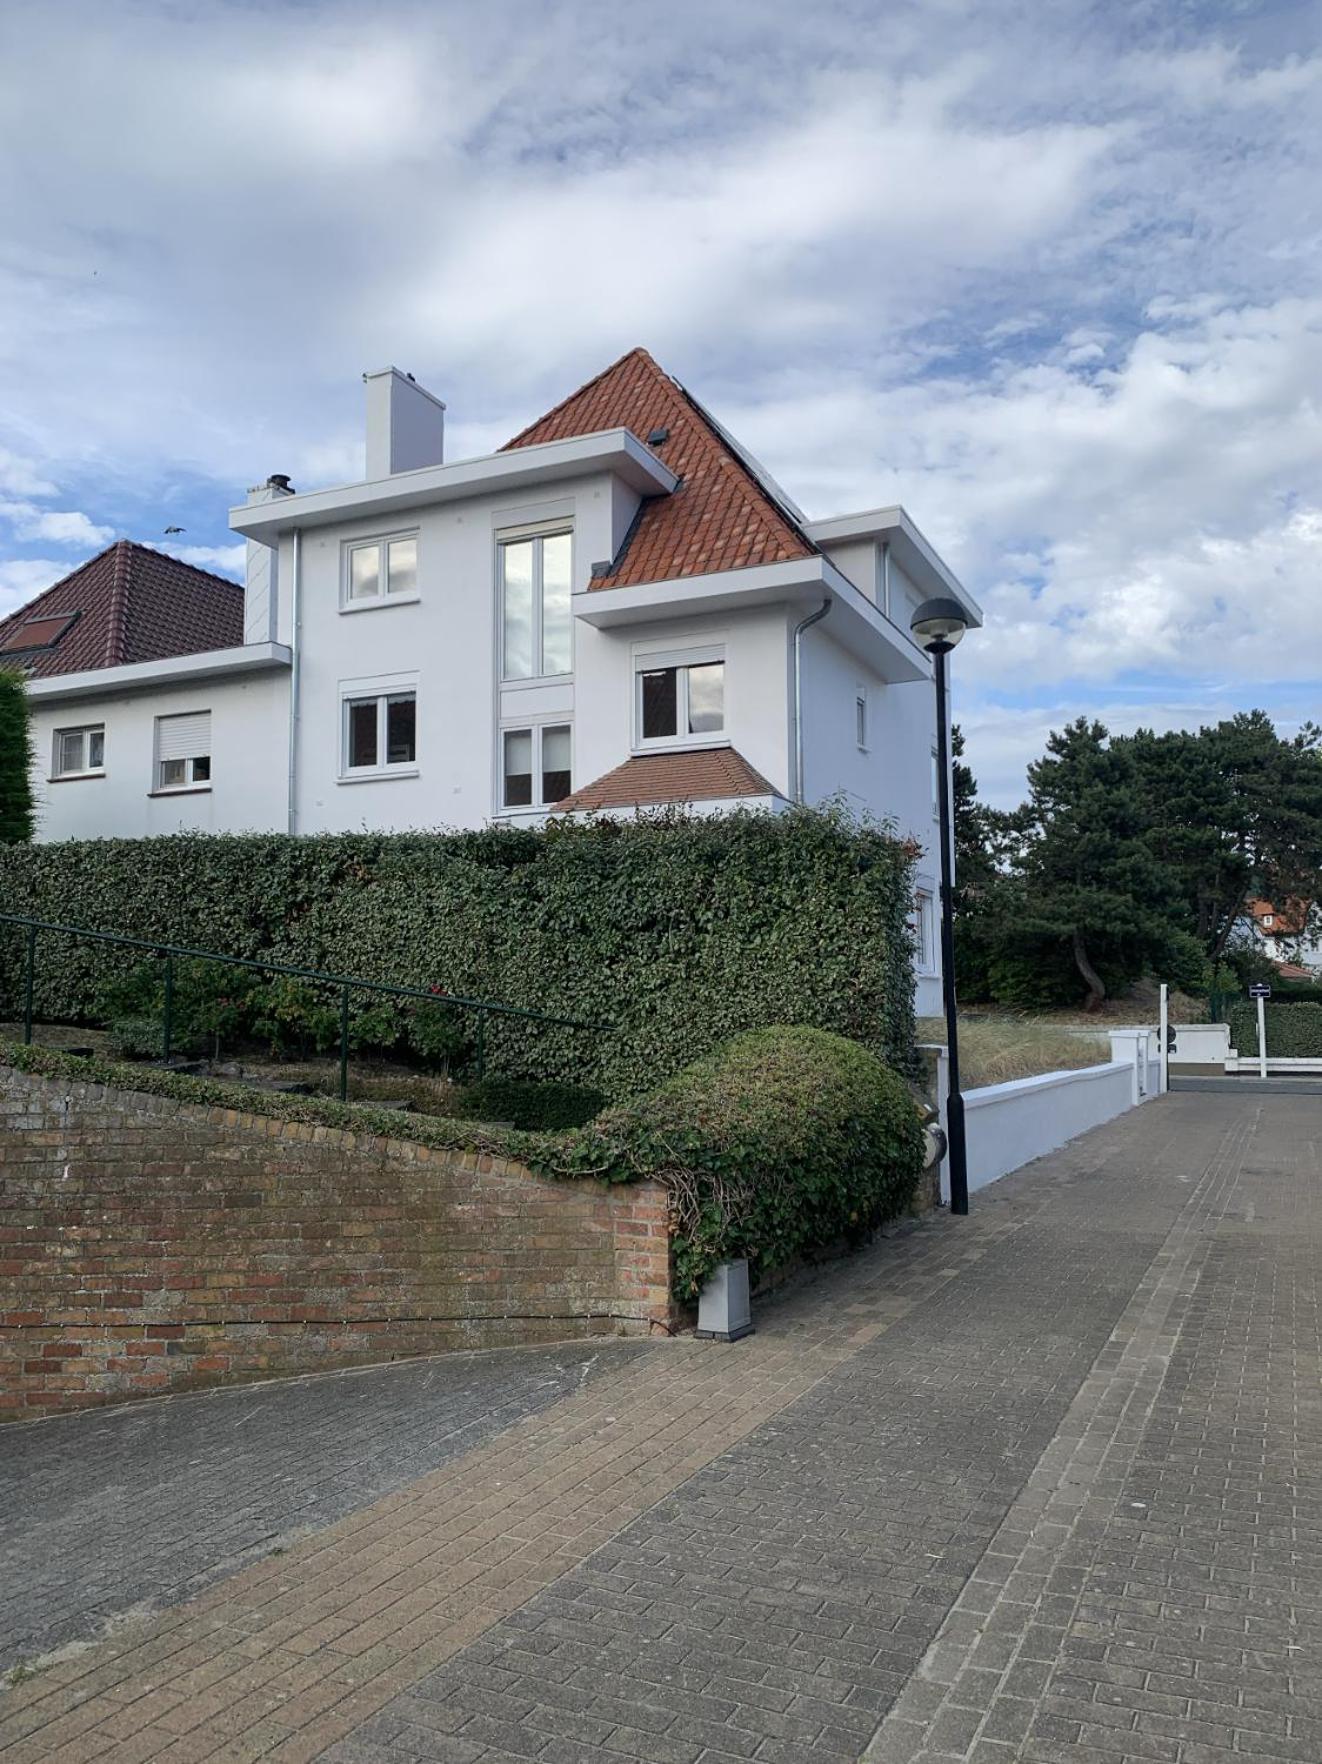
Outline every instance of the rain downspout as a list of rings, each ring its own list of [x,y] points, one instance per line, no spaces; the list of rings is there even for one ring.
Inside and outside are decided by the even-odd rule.
[[[793,679],[794,701],[795,757],[794,802],[802,805],[804,798],[804,750],[802,720],[802,681],[801,674],[802,636],[807,629],[826,618],[833,602],[828,594],[818,610],[804,619],[795,627],[793,639]]]
[[[301,667],[300,627],[301,623],[301,530],[295,527],[293,534],[291,605],[291,658],[287,802],[287,827],[290,834],[297,832],[296,777],[297,745]]]
[[[892,618],[891,607],[890,546],[889,540],[883,540],[881,547],[882,571],[882,612],[888,620]]]

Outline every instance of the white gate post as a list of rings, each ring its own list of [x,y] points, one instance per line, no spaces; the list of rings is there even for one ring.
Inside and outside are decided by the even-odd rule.
[[[1265,1080],[1268,1075],[1267,1064],[1267,1050],[1265,1026],[1265,998],[1260,994],[1256,998],[1259,1053],[1259,1077]]]
[[[1161,983],[1160,989],[1159,1036],[1159,1090],[1163,1095],[1168,1091],[1169,1083],[1168,1018],[1168,983]]]

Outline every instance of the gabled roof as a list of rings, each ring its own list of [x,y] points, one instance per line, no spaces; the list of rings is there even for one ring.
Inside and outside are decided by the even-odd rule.
[[[734,748],[724,747],[691,751],[662,752],[636,756],[553,806],[557,813],[703,802],[743,797],[770,797],[777,792]]]
[[[817,551],[769,487],[702,409],[642,348],[635,348],[506,444],[504,451],[624,427],[645,443],[683,480],[673,494],[646,499],[610,573],[591,580],[593,590],[636,585],[811,557]],[[648,438],[663,428],[669,435],[653,443]]]
[[[1260,899],[1249,899],[1246,905],[1257,927],[1270,935],[1298,936],[1306,929],[1311,908],[1311,902],[1288,899],[1283,908],[1277,909],[1271,902]],[[1270,916],[1274,922],[1269,926],[1263,924],[1263,920]]]
[[[241,646],[244,632],[244,592],[241,585],[134,542],[120,540],[0,622],[0,665],[19,667],[31,676],[43,678]]]

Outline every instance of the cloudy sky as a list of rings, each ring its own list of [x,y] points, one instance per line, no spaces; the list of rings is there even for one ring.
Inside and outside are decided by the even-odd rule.
[[[159,544],[172,524],[193,561],[238,571],[224,511],[272,470],[307,488],[361,475],[361,370],[397,362],[448,400],[451,458],[491,448],[626,348],[641,342],[724,419],[815,517],[901,500],[986,606],[987,627],[959,651],[957,706],[986,795],[1012,802],[1048,729],[1085,710],[1117,728],[1181,726],[1261,704],[1287,733],[1322,709],[1322,17],[1301,0],[927,0],[881,4],[850,0],[673,0],[663,9],[613,0],[372,1],[6,0],[0,22],[0,611],[18,604],[120,534]]]

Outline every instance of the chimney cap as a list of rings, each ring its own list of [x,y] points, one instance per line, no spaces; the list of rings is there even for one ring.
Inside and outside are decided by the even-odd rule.
[[[295,494],[289,474],[277,473],[269,476],[266,482],[266,487],[274,490],[283,494]]]

